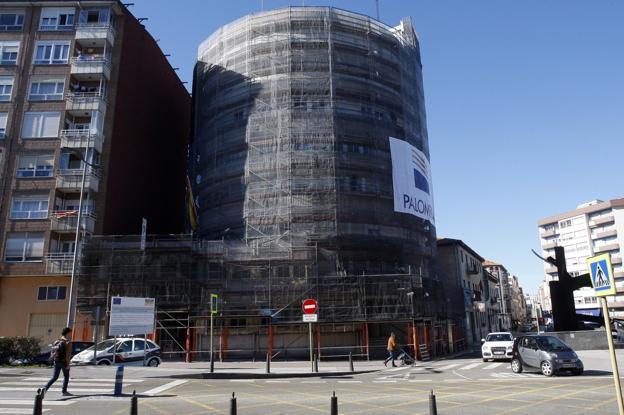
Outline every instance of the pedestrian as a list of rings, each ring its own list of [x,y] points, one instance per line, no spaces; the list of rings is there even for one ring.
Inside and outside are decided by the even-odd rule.
[[[396,367],[395,361],[396,357],[396,349],[397,347],[395,335],[392,331],[388,340],[387,347],[389,354],[388,358],[384,361],[384,365],[387,366],[387,364],[391,359],[392,363],[392,367]]]
[[[44,394],[56,381],[59,377],[61,371],[63,372],[64,380],[63,378],[62,395],[65,396],[71,396],[67,389],[69,381],[70,372],[71,346],[69,339],[72,329],[66,326],[61,333],[61,337],[54,342],[51,352],[51,360],[53,360],[53,373],[51,378],[44,389]]]

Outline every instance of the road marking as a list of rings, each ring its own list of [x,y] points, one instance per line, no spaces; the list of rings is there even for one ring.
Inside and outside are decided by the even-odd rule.
[[[24,408],[0,408],[0,414],[32,414],[33,410],[32,409]],[[43,409],[42,412],[46,412],[50,411],[50,409]]]
[[[460,365],[461,364],[457,363],[455,364],[451,364],[437,368],[439,370],[447,370],[456,367]]]
[[[482,368],[482,369],[487,370],[493,369],[503,364],[504,363],[499,362],[498,363],[494,363],[490,365],[488,365]]]
[[[373,383],[396,383],[399,381],[395,380],[373,380]]]
[[[115,383],[114,377],[106,379],[102,378],[74,378],[70,377],[70,382],[96,382]],[[30,377],[22,379],[25,381],[42,381],[46,382],[51,378],[47,377]],[[124,382],[139,383],[145,381],[142,379],[134,379],[124,378]]]
[[[338,380],[338,383],[362,383],[362,381],[358,380]]]
[[[112,391],[112,388],[105,388],[107,389],[99,388],[73,388],[70,384],[69,390],[70,392],[93,393],[103,393]],[[5,392],[14,391],[12,392],[23,391],[30,392],[37,391],[38,387],[0,387],[0,392]],[[51,388],[48,392],[52,391],[53,392],[61,392],[61,388]]]
[[[288,380],[266,380],[266,383],[290,383],[290,381]]]
[[[412,380],[408,380],[408,382],[413,382],[411,383],[418,382],[432,382],[432,379],[416,379]]]
[[[471,380],[472,379],[468,377],[460,374],[458,373],[454,370],[453,369],[452,373],[462,378],[467,380]]]
[[[254,383],[255,381],[255,379],[230,379],[230,382],[241,383]]]
[[[17,382],[4,382],[0,383],[0,385],[13,386],[27,386],[42,387],[41,382],[29,381],[19,381]],[[109,385],[98,383],[93,383],[79,382],[81,383],[70,382],[70,385],[75,385],[81,387],[109,387],[114,388],[114,382]],[[128,383],[124,382],[124,386],[132,385],[132,383]]]
[[[29,399],[28,400],[22,399],[11,400],[9,399],[0,399],[0,405],[22,405],[33,406],[33,400]],[[54,401],[44,400],[43,402],[44,406],[66,406],[75,403],[74,401]],[[32,409],[31,412],[32,414]]]
[[[480,363],[473,363],[466,366],[460,368],[457,370],[467,370],[472,369],[480,365]]]
[[[142,393],[145,395],[156,395],[172,388],[183,384],[188,382],[188,380],[176,380],[166,384],[149,390],[145,392]]]
[[[313,384],[327,383],[327,381],[321,380],[320,380],[315,380],[311,381],[303,381],[300,383]]]
[[[385,371],[389,372],[393,372],[405,369],[407,368],[407,366],[405,367],[398,367],[385,370]]]

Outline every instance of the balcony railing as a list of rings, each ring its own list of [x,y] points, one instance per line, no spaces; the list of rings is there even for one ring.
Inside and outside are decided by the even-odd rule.
[[[57,171],[56,186],[59,190],[69,192],[79,192],[81,189],[83,169],[79,168],[80,169],[61,169]],[[91,167],[87,167],[85,179],[85,189],[90,189],[97,192],[99,188],[99,171]]]
[[[47,274],[71,274],[73,261],[73,253],[50,253],[45,257],[46,271]]]
[[[71,74],[104,74],[108,79],[110,78],[111,64],[111,59],[110,55],[82,55],[71,58]]]
[[[103,140],[101,134],[91,132],[90,130],[84,129],[65,129],[60,131],[61,142],[61,146],[67,148],[94,148],[101,153]]]
[[[116,36],[116,32],[113,26],[109,23],[83,23],[85,22],[76,24],[76,39],[80,40],[107,39],[110,44],[114,44],[114,41]]]
[[[106,96],[104,91],[97,91],[95,92],[71,92],[66,95],[67,102],[66,105],[66,110],[91,111],[99,111],[103,113],[105,112],[106,100]]]
[[[54,211],[50,212],[51,230],[60,233],[76,233],[78,214],[77,210],[61,210],[59,211]],[[86,232],[93,233],[94,229],[96,216],[91,212],[84,212],[82,215],[81,226]]]

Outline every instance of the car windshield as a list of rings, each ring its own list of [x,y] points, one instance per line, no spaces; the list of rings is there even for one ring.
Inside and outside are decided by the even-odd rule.
[[[512,341],[512,336],[509,334],[505,334],[499,333],[501,334],[489,334],[486,339],[486,341],[491,342],[497,342]]]
[[[116,342],[113,340],[106,340],[97,344],[97,351],[102,351],[107,349],[112,346]],[[95,346],[92,346],[82,351],[86,351],[88,350],[93,351],[94,347]]]
[[[537,336],[536,340],[540,349],[547,351],[571,351],[571,349],[564,343],[556,337],[548,336],[538,337]]]

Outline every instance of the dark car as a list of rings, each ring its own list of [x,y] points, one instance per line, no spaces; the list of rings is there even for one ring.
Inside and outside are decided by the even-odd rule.
[[[73,341],[70,343],[72,346],[72,357],[92,346],[93,346],[94,342],[84,341]],[[52,365],[52,362],[50,358],[50,350],[39,354],[32,359],[29,363],[35,364]]]
[[[551,376],[561,371],[569,371],[575,375],[581,375],[584,369],[583,364],[574,351],[557,337],[544,335],[532,335],[519,337],[514,340],[511,368],[514,373],[520,373],[525,369],[539,369],[544,376]]]

